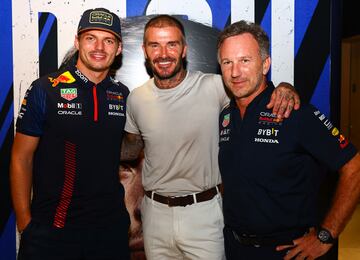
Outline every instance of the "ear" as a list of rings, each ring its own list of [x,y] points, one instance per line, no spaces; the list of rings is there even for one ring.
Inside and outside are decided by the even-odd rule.
[[[271,63],[271,59],[269,55],[263,62],[263,75],[266,75],[268,72],[270,68]]]
[[[183,49],[182,58],[185,58],[187,53],[187,44],[185,44]]]
[[[144,44],[143,43],[142,48],[144,55],[145,59],[149,58],[148,57],[146,53],[146,49]]]
[[[77,35],[75,35],[74,45],[77,50],[79,50],[79,36]]]
[[[121,53],[122,49],[122,43],[123,42],[119,41],[119,45],[117,50],[116,55],[117,56]]]

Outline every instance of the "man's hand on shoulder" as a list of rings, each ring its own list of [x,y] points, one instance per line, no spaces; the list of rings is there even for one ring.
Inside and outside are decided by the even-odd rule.
[[[285,82],[281,82],[275,89],[272,94],[271,97],[270,101],[267,105],[267,108],[271,109],[272,107],[273,111],[272,112],[277,115],[278,118],[284,118],[282,117],[288,118],[290,115],[293,109],[298,110],[300,107],[300,98],[294,87],[290,84]]]

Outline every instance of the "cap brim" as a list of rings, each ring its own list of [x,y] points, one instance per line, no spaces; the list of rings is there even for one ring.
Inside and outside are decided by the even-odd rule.
[[[78,35],[86,31],[93,30],[97,30],[104,31],[108,32],[112,34],[118,38],[119,40],[123,39],[120,37],[122,36],[118,34],[111,30],[105,28],[93,27],[88,27],[83,29],[82,29],[77,32]]]

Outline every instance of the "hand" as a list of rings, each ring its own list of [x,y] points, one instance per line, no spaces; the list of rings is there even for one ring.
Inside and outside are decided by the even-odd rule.
[[[31,220],[31,218],[24,218],[23,220],[17,219],[17,228],[19,233],[21,234],[30,222]]]
[[[286,257],[285,255],[284,260],[291,260],[289,259],[301,260],[305,259],[308,260],[312,260],[317,258],[323,255],[331,248],[332,244],[326,244],[322,243],[318,240],[317,235],[315,228],[311,228],[309,232],[303,236],[293,241],[293,245],[285,245],[277,246],[276,249],[278,251],[287,250]]]
[[[293,86],[288,83],[282,82],[276,87],[271,96],[270,102],[267,104],[267,108],[273,108],[273,114],[276,114],[278,118],[283,118],[283,117],[287,118],[291,115],[290,114],[293,109],[298,110],[300,107],[300,99],[298,94],[295,90]]]

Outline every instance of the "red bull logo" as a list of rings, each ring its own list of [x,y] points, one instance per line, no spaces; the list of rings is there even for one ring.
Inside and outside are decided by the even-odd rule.
[[[68,84],[75,82],[75,78],[73,77],[69,71],[67,71],[65,72],[56,78],[52,78],[50,77],[48,78],[52,84],[52,87],[56,87],[59,83],[63,83]]]
[[[340,145],[340,146],[342,149],[346,147],[349,143],[347,139],[341,134],[340,135],[338,140]]]

